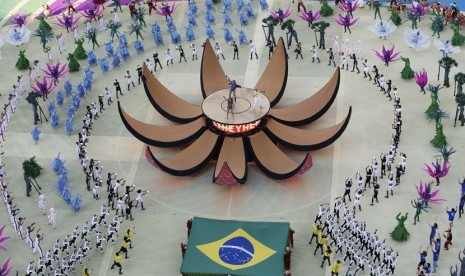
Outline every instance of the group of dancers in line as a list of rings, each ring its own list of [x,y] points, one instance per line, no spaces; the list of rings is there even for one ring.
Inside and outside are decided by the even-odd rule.
[[[399,258],[399,254],[386,245],[386,240],[380,240],[377,235],[377,230],[372,233],[367,230],[365,222],[360,222],[355,219],[355,213],[351,209],[344,201],[343,197],[334,198],[334,207],[331,212],[329,204],[323,204],[319,206],[319,210],[314,221],[312,235],[308,244],[312,245],[315,238],[316,246],[314,250],[314,256],[319,252],[323,257],[321,267],[323,268],[326,261],[331,268],[331,275],[338,275],[343,264],[348,263],[349,266],[346,275],[356,275],[360,272],[370,271],[370,276],[375,276],[394,275],[395,269]],[[342,255],[331,265],[331,257],[339,253]],[[354,269],[353,273],[350,272]]]
[[[8,124],[11,119],[12,115],[15,111],[18,104],[21,98],[25,91],[25,87],[23,81],[23,75],[18,75],[16,83],[12,87],[12,92],[8,94],[8,99],[6,103],[3,108],[3,112],[0,113],[0,129],[1,141],[4,142],[6,138],[6,133]]]
[[[66,235],[61,241],[60,246],[60,239],[57,239],[52,249],[46,250],[45,255],[40,246],[38,248],[39,257],[36,262],[30,261],[26,267],[26,276],[37,275],[51,275],[58,276],[67,275],[71,273],[75,274],[77,265],[83,267],[83,261],[89,261],[89,256],[91,256],[94,243],[90,241],[94,238],[95,244],[95,251],[99,251],[103,254],[104,247],[111,241],[114,246],[116,239],[119,235],[119,229],[121,221],[116,215],[111,222],[107,224],[106,217],[108,214],[107,208],[104,204],[101,208],[100,216],[93,215],[89,223],[87,220],[82,227],[81,231],[79,231],[79,226],[75,227],[71,234]],[[122,274],[121,258],[124,252],[125,258],[129,258],[127,250],[132,248],[132,243],[131,238],[135,234],[134,227],[127,229],[124,233],[123,241],[120,248],[116,253],[114,258],[114,262],[111,269],[115,266],[119,267],[119,273]],[[86,266],[83,270],[83,276],[89,276],[91,272]]]

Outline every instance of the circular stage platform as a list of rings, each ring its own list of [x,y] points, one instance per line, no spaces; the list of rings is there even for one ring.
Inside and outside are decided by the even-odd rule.
[[[238,133],[250,131],[259,125],[263,117],[267,115],[270,109],[270,103],[268,99],[264,94],[260,93],[256,96],[257,100],[256,104],[253,94],[255,90],[248,88],[238,87],[236,90],[236,99],[234,103],[233,110],[233,117],[230,113],[227,117],[227,100],[229,96],[229,88],[220,90],[211,94],[203,101],[202,106],[203,112],[207,118],[211,120],[215,128],[228,133]]]

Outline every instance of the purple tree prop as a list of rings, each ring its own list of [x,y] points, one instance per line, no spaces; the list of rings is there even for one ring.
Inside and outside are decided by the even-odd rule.
[[[351,20],[351,16],[348,14],[344,16],[343,16],[339,14],[338,18],[334,21],[338,24],[344,27],[344,31],[345,33],[348,29],[350,34],[351,33],[350,26],[354,25],[359,19],[360,18],[352,19]]]
[[[428,82],[428,75],[426,70],[424,69],[420,70],[422,71],[416,72],[415,73],[415,79],[416,83],[420,86],[421,91],[419,92],[423,92],[425,95],[426,93],[425,89],[424,89]]]
[[[425,171],[432,177],[436,179],[436,186],[439,186],[440,182],[440,178],[441,178],[445,177],[448,173],[450,168],[450,164],[447,162],[445,162],[441,165],[439,162],[439,158],[438,160],[437,158],[435,163],[431,163],[432,167],[426,164],[425,163],[426,167]]]
[[[446,200],[437,197],[439,192],[439,190],[433,191],[431,187],[431,183],[427,183],[423,184],[420,180],[420,184],[419,186],[415,185],[418,193],[419,197],[424,200],[427,204],[432,203],[438,204]]]
[[[346,0],[342,0],[339,5],[339,8],[345,12],[349,13],[353,18],[352,12],[353,13],[359,6],[359,5],[358,1]]]
[[[47,69],[42,69],[45,75],[45,78],[49,78],[49,79],[53,80],[53,84],[56,85],[59,81],[59,79],[63,77],[67,74],[68,70],[67,64],[61,64],[57,61],[55,65],[47,64]]]
[[[74,13],[69,14],[71,15],[66,15],[65,13],[62,14],[62,18],[57,17],[58,23],[54,23],[64,29],[66,29],[69,34],[69,31],[74,29],[74,27],[78,24],[81,17],[74,18]]]
[[[290,10],[290,7],[289,7],[284,11],[281,9],[279,9],[273,12],[271,12],[271,16],[276,19],[282,24],[283,20],[290,16],[290,14],[294,11]]]
[[[13,14],[10,20],[10,24],[14,27],[16,28],[20,28],[26,25],[28,20],[28,17],[26,12],[24,12],[18,11],[17,13]]]
[[[7,251],[6,247],[2,246],[2,243],[9,239],[11,237],[7,236],[3,236],[3,232],[5,227],[5,224],[4,226],[0,228],[0,250],[2,250]]]
[[[305,21],[308,22],[308,26],[310,26],[317,20],[321,17],[319,11],[314,12],[311,10],[306,11],[308,12],[302,12],[299,17]]]
[[[382,60],[385,64],[385,66],[389,66],[389,63],[392,62],[399,60],[399,56],[400,52],[394,53],[394,50],[395,46],[393,45],[391,49],[387,50],[386,49],[384,45],[383,44],[382,50],[381,52],[374,50],[376,56]]]
[[[36,80],[35,86],[31,86],[31,89],[35,92],[42,96],[44,101],[45,101],[48,96],[52,91],[55,87],[55,86],[51,80],[49,84],[47,81],[47,78],[43,78],[43,80],[41,81]]]
[[[427,7],[423,7],[421,4],[414,7],[413,6],[411,11],[415,17],[416,16],[421,22],[421,17],[429,13],[429,8]]]
[[[0,276],[7,276],[10,272],[12,268],[11,265],[9,268],[9,264],[10,258],[8,258],[5,262],[0,270]]]
[[[98,6],[94,8],[90,8],[83,11],[82,12],[81,14],[87,19],[91,21],[93,20],[98,21],[98,17],[99,17],[103,14],[103,10],[101,10],[100,6]]]
[[[174,13],[176,7],[174,3],[171,5],[161,6],[155,10],[156,14],[160,15],[161,16],[167,17]]]

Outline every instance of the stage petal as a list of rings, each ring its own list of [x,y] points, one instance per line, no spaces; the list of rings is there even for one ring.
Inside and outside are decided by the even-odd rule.
[[[233,138],[226,137],[224,139],[216,165],[213,177],[213,182],[215,182],[219,176],[222,170],[228,167],[234,177],[238,182],[242,184],[246,182],[247,176],[247,167],[243,140],[241,137]]]
[[[128,130],[134,136],[141,141],[146,144],[157,147],[174,147],[183,145],[196,139],[206,130],[205,119],[201,117],[194,121],[186,124],[165,126],[161,126],[144,123],[134,118],[124,111],[119,101],[118,102],[118,108],[121,119]]]
[[[210,131],[205,131],[200,137],[185,149],[176,155],[159,161],[153,154],[153,153],[149,146],[149,152],[151,157],[158,167],[160,167],[163,171],[176,176],[186,176],[198,172],[207,165],[211,158],[215,156],[221,144],[221,139],[215,134]]]
[[[301,164],[297,163],[281,151],[270,139],[264,132],[259,132],[246,139],[250,152],[254,158],[257,165],[267,176],[276,179],[286,179],[298,173],[301,168],[305,163],[307,158],[309,155],[307,153]]]
[[[220,64],[212,47],[209,40],[207,39],[204,46],[202,58],[200,76],[201,88],[204,99],[205,98],[214,92],[223,89],[230,88],[223,69]]]
[[[313,95],[305,100],[293,106],[277,109],[270,109],[270,117],[284,124],[291,126],[299,126],[311,123],[319,118],[329,109],[336,98],[340,82],[340,69],[338,68],[334,73],[330,80],[326,84],[326,85]]]
[[[285,90],[287,82],[288,72],[288,61],[286,52],[286,48],[283,41],[282,37],[280,37],[275,50],[268,64],[259,80],[255,86],[255,89],[265,91],[264,95],[269,99],[271,108],[272,107],[277,104],[281,98]]]
[[[267,122],[266,128],[264,130],[272,140],[289,148],[304,151],[314,151],[328,146],[339,138],[345,130],[350,120],[352,110],[351,106],[345,119],[336,125],[328,128],[315,130],[305,129],[301,129],[285,125],[270,118]]]
[[[151,103],[159,113],[168,119],[177,123],[186,123],[194,121],[203,115],[201,108],[185,101],[170,91],[164,86],[157,79],[144,64],[143,67],[143,73],[145,77],[143,80],[144,88]]]

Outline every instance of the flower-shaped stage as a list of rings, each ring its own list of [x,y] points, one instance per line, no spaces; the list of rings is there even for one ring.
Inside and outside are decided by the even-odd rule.
[[[339,67],[328,82],[318,92],[296,105],[280,108],[273,108],[283,96],[288,76],[287,52],[281,37],[277,48],[254,89],[240,87],[236,89],[236,100],[233,108],[234,118],[230,113],[227,119],[227,99],[229,95],[229,83],[208,39],[203,50],[201,69],[201,89],[204,100],[201,106],[192,105],[172,93],[157,80],[145,65],[143,69],[143,82],[146,93],[152,105],[162,115],[179,125],[173,126],[161,126],[144,123],[132,117],[118,104],[120,116],[127,129],[138,139],[147,145],[147,157],[149,161],[167,173],[178,176],[189,175],[200,171],[212,160],[217,160],[212,181],[227,185],[246,183],[247,177],[247,162],[253,162],[269,177],[276,179],[287,179],[310,168],[312,163],[308,152],[327,147],[341,136],[350,121],[351,107],[344,121],[328,128],[315,130],[297,128],[319,119],[330,107],[336,98],[340,81],[340,72]],[[153,155],[157,147],[178,147],[185,146],[183,150],[174,156],[160,160]],[[295,150],[307,152],[302,162],[297,162],[286,155],[276,144]]]

